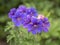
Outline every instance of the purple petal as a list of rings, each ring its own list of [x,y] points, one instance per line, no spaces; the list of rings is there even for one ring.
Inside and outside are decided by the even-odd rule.
[[[44,21],[48,21],[48,18],[44,18]]]
[[[36,17],[33,16],[31,19],[32,23],[36,23],[38,21]]]
[[[42,32],[42,28],[40,26],[38,29],[37,27],[37,32],[40,33]]]
[[[28,8],[27,11],[27,15],[33,16],[37,16],[38,15],[36,9],[32,7],[30,8]]]
[[[36,30],[32,30],[32,34],[37,34]]]
[[[48,28],[43,28],[44,33],[45,32],[48,32]]]

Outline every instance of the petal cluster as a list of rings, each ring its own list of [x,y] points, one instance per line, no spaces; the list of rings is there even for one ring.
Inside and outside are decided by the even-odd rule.
[[[42,31],[47,32],[48,32],[48,30],[50,26],[50,21],[49,23],[48,18],[43,16],[44,15],[40,15],[39,14],[38,19],[42,21],[42,26],[41,24]]]
[[[48,28],[50,27],[50,22],[49,22],[47,17],[45,17],[42,15],[38,15],[37,10],[36,9],[32,7],[28,8],[26,6],[22,5],[20,6],[16,9],[17,8],[12,8],[8,14],[9,18],[11,19],[15,26],[19,26],[18,27],[22,25],[25,29],[26,27],[29,33],[30,32],[33,34],[41,33],[42,31],[47,32],[48,32]]]

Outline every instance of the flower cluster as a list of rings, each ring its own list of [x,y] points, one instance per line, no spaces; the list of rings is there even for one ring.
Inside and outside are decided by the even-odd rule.
[[[27,28],[28,32],[32,32],[32,34],[35,34],[43,32],[41,31],[48,32],[48,28],[50,27],[50,22],[48,20],[48,18],[47,18],[42,15],[38,15],[37,10],[36,9],[32,7],[28,8],[25,6],[22,5],[20,6],[16,9],[17,8],[12,8],[8,14],[10,19],[12,19],[12,21],[16,27],[17,25],[18,27],[22,25],[24,28]]]

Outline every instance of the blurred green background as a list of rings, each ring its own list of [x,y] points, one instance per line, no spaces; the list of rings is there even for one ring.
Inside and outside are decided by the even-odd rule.
[[[41,38],[41,45],[60,45],[60,0],[0,0],[0,40],[5,38],[6,40],[5,36],[6,38],[7,34],[8,33],[4,32],[5,27],[7,24],[7,22],[11,21],[8,17],[8,13],[11,8],[16,7],[16,8],[20,5],[26,5],[27,7],[31,7],[32,6],[36,8],[38,12],[39,13],[43,14],[49,18],[51,25],[48,33],[42,33]],[[37,41],[37,43],[38,43],[38,42]]]

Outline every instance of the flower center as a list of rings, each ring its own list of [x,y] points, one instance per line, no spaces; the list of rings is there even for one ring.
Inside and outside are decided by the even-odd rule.
[[[34,27],[37,27],[37,25],[34,25]]]
[[[19,16],[17,19],[18,21],[22,19],[20,18]]]

